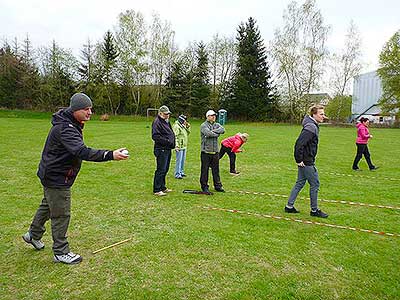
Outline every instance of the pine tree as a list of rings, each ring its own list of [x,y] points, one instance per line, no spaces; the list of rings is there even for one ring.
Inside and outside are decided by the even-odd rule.
[[[278,96],[272,80],[271,75],[267,61],[266,51],[258,28],[254,19],[250,17],[247,23],[239,25],[237,38],[238,44],[238,59],[236,69],[228,95],[224,102],[225,107],[230,111],[230,115],[245,119],[264,120],[269,119],[276,119],[278,111]]]
[[[83,87],[87,87],[89,84],[93,82],[94,78],[93,74],[94,64],[94,48],[89,38],[87,44],[84,45],[82,50],[81,51],[81,60],[78,72],[80,76],[80,83]]]
[[[188,78],[186,66],[182,60],[179,60],[173,63],[171,72],[168,76],[166,80],[165,90],[163,103],[167,105],[176,115],[181,114],[185,114],[189,115],[191,110],[190,96],[188,90],[188,83],[187,78]]]
[[[205,110],[209,108],[210,96],[211,92],[210,89],[210,85],[208,65],[208,55],[206,50],[206,46],[202,41],[197,45],[196,54],[197,63],[193,71],[193,83],[191,93],[191,111],[194,116],[202,116]]]
[[[103,66],[104,72],[103,81],[105,84],[106,92],[110,110],[112,114],[117,114],[118,105],[114,103],[117,98],[119,101],[118,97],[113,96],[112,90],[115,85],[114,75],[116,60],[119,55],[114,42],[114,38],[111,31],[107,31],[105,35],[104,40],[102,47]]]

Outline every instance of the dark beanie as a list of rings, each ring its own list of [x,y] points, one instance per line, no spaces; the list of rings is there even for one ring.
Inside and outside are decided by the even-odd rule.
[[[73,95],[70,100],[70,105],[69,107],[72,112],[73,112],[90,107],[92,106],[92,102],[91,100],[86,94],[82,93],[77,93]]]

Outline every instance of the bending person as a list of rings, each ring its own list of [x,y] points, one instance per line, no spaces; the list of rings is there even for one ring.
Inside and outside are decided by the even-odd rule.
[[[222,140],[219,155],[219,160],[223,157],[226,152],[229,157],[230,163],[230,174],[233,175],[238,175],[241,173],[236,170],[236,153],[243,152],[240,148],[243,144],[247,142],[249,135],[246,133],[238,133],[234,136],[232,136]]]

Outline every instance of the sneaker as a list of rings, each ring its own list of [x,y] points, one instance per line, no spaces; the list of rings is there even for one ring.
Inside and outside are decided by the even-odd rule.
[[[327,218],[328,216],[329,215],[323,212],[319,209],[315,210],[317,211],[310,211],[310,216],[313,216],[323,218]]]
[[[372,167],[374,168],[370,168],[370,171],[374,171],[380,168],[377,166]]]
[[[240,174],[240,172],[238,171],[232,171],[234,172],[230,172],[230,175],[236,176]]]
[[[222,187],[220,188],[215,188],[215,191],[220,192],[225,192],[225,191]]]
[[[59,262],[67,264],[77,264],[81,262],[82,261],[82,257],[78,254],[75,254],[71,252],[68,252],[70,253],[59,255],[54,255],[54,259],[53,257],[55,263],[59,263]]]
[[[185,174],[181,174],[182,177],[187,177],[187,175]]]
[[[204,187],[206,188],[202,188],[202,191],[205,193],[211,193],[208,187]]]
[[[166,189],[161,192],[167,193],[172,192],[172,189],[166,188]]]
[[[36,240],[32,238],[29,232],[28,232],[22,236],[23,240],[27,243],[32,245],[36,250],[40,250],[44,249],[45,245],[44,244],[41,240]]]
[[[286,213],[298,213],[301,212],[294,207],[290,208],[286,206],[285,205],[285,209],[284,209]]]
[[[160,192],[155,192],[154,195],[159,196],[165,196],[168,194],[162,191],[158,191]]]

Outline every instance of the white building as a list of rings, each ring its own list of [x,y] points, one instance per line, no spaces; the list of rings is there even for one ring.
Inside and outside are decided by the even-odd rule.
[[[371,122],[376,123],[390,123],[394,122],[395,117],[387,114],[383,114],[378,104],[383,92],[381,80],[378,75],[376,71],[358,75],[354,77],[353,91],[352,100],[352,114],[351,121],[356,121],[361,117],[365,117],[369,118]]]

